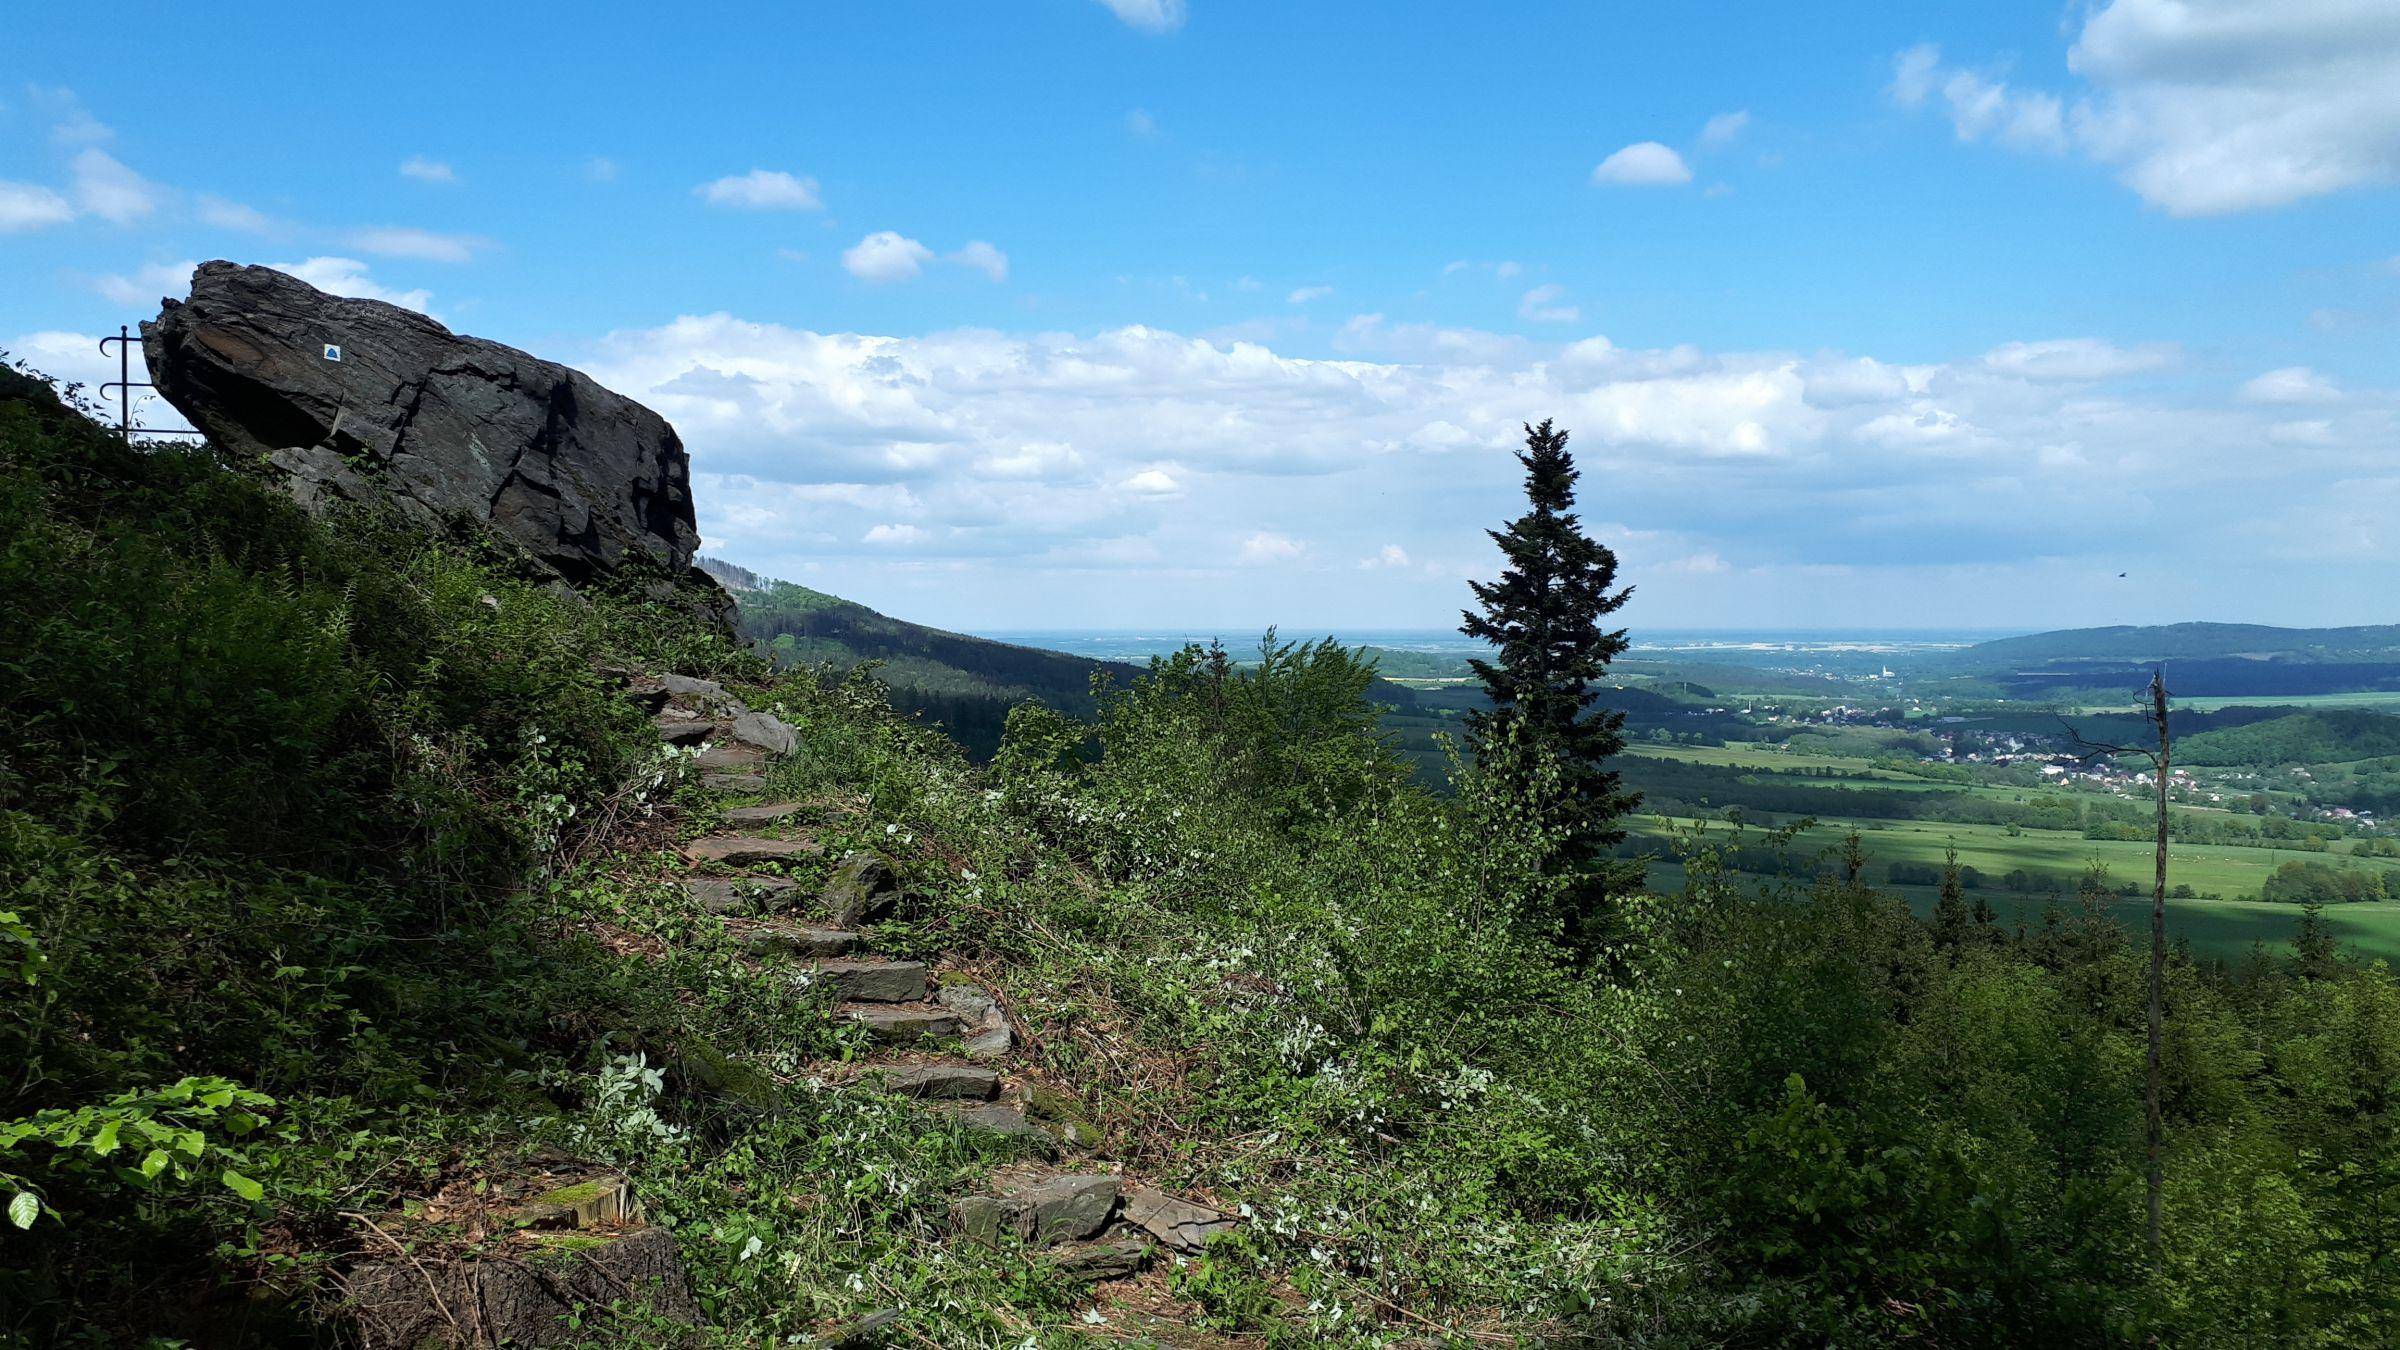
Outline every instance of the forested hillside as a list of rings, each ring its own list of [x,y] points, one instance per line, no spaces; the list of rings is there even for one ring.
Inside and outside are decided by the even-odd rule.
[[[635,1219],[584,1214],[571,1187],[529,1211],[499,1205],[528,1175],[621,1177],[689,1297],[585,1283],[552,1342],[600,1345],[2381,1345],[2400,1334],[2400,983],[2333,950],[2320,928],[2232,967],[2177,957],[2167,968],[2165,1239],[2155,1266],[2142,1250],[2142,959],[2089,907],[2062,903],[2020,933],[1960,900],[1926,922],[1868,883],[1870,859],[1764,894],[1723,867],[1749,837],[1686,837],[1679,889],[1625,898],[1608,961],[1567,959],[1532,783],[1459,764],[1450,793],[1422,788],[1379,731],[1368,669],[1332,645],[1281,647],[1250,667],[1193,648],[1115,687],[1083,718],[1021,708],[988,769],[859,680],[772,669],[669,602],[553,592],[492,542],[350,513],[321,521],[206,451],[124,448],[21,379],[0,386],[0,625],[23,638],[0,650],[0,1063],[0,1336],[34,1346],[356,1343],[367,1273],[420,1300],[434,1339],[474,1344],[477,1306],[434,1305],[459,1272],[598,1258]],[[860,978],[804,955],[832,921],[806,899],[857,896],[872,860],[886,878],[843,916],[940,989],[990,992],[912,1010],[997,1012],[1014,1046],[1001,1071],[1035,1125],[877,1087],[962,1028],[898,1050],[835,1001]],[[1063,1175],[1198,1198],[1210,1235],[1115,1266],[1072,1263],[1018,1186]],[[674,705],[738,697],[778,749],[734,755]]]

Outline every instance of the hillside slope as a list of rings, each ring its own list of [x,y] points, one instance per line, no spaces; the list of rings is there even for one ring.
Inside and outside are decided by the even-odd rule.
[[[2400,662],[2400,625],[2300,628],[2189,621],[2173,625],[2104,627],[2052,631],[1985,641],[1933,660],[1966,668],[1995,670],[2051,662],[2078,661],[2135,662],[2210,660],[2272,660],[2314,662]]]

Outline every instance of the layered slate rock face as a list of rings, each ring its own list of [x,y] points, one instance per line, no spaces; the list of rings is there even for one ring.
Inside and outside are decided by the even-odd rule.
[[[661,416],[574,370],[491,341],[461,336],[423,315],[382,302],[332,296],[281,272],[214,260],[197,268],[189,300],[167,301],[159,318],[142,326],[149,372],[162,395],[216,443],[241,458],[264,458],[280,471],[292,496],[314,510],[332,500],[389,501],[419,518],[486,523],[570,586],[621,574],[650,595],[686,597],[722,617],[729,604],[715,582],[692,565],[698,542],[686,454],[673,428]]]

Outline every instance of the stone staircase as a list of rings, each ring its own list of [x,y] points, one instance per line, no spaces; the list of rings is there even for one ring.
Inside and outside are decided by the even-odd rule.
[[[958,1240],[991,1248],[1040,1249],[1052,1270],[1095,1282],[1134,1276],[1164,1252],[1189,1255],[1238,1219],[1129,1181],[1097,1159],[1082,1155],[1069,1171],[1060,1158],[1087,1154],[1100,1140],[1070,1095],[1041,1083],[1014,1062],[1015,1038],[1005,1011],[991,991],[876,952],[873,927],[898,911],[905,892],[889,861],[868,853],[841,858],[811,909],[797,884],[761,869],[824,855],[811,826],[816,807],[800,802],[764,801],[724,809],[725,831],[692,840],[680,852],[692,869],[682,884],[697,903],[724,918],[758,960],[787,962],[796,976],[830,983],[841,1001],[836,1015],[862,1026],[881,1053],[863,1064],[828,1071],[833,1080],[909,1098],[971,1130],[1008,1140],[1029,1157],[996,1175],[993,1194],[958,1198],[950,1207],[950,1226]],[[769,715],[751,711],[714,684],[668,676],[653,710],[662,740],[698,750],[705,785],[725,795],[764,795],[770,757],[797,748],[797,732]]]
[[[816,894],[776,869],[822,865],[821,803],[749,800],[718,811],[722,829],[681,845],[682,887],[698,908],[721,919],[752,960],[834,993],[837,1016],[861,1027],[876,1051],[864,1062],[823,1066],[821,1078],[842,1087],[886,1093],[1016,1149],[1021,1159],[996,1173],[991,1194],[955,1198],[947,1216],[957,1242],[998,1251],[1036,1252],[1055,1273],[1095,1283],[1137,1276],[1162,1254],[1191,1255],[1238,1219],[1134,1182],[1091,1153],[1101,1142],[1073,1095],[1042,1082],[1017,1061],[1011,1021],[993,992],[917,961],[876,951],[875,927],[899,915],[906,890],[889,860],[864,852],[839,858]],[[357,1216],[382,1251],[362,1261],[348,1278],[353,1325],[369,1350],[436,1345],[565,1344],[574,1309],[635,1295],[661,1320],[692,1323],[699,1314],[671,1233],[648,1226],[629,1184],[610,1173],[560,1186],[554,1177],[472,1211],[465,1227],[437,1207],[430,1214],[450,1239],[432,1235],[425,1203],[376,1220]],[[705,787],[730,799],[764,797],[774,758],[797,749],[797,731],[769,714],[751,710],[717,683],[686,676],[625,676],[626,694],[651,715],[665,744],[692,750]],[[819,1337],[818,1344],[870,1347],[899,1332],[900,1310],[885,1309]],[[476,1254],[426,1261],[416,1250],[439,1251],[463,1232]]]

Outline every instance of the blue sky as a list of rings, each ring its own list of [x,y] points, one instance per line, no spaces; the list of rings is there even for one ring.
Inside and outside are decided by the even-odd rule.
[[[698,20],[646,5],[412,7],[405,22],[355,6],[133,6],[114,40],[72,6],[31,6],[0,59],[0,344],[64,377],[93,374],[92,337],[152,311],[194,259],[266,262],[578,365],[668,414],[693,450],[703,532],[725,556],[917,619],[961,628],[1445,626],[1493,556],[1479,531],[1514,512],[1514,423],[1557,416],[1586,464],[1585,515],[1621,552],[1637,625],[2041,626],[2211,618],[2303,623],[2390,621],[2399,514],[2400,8],[2378,0],[2112,0],[2072,6],[1298,5],[1210,0],[727,7]]]

